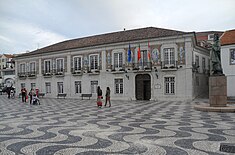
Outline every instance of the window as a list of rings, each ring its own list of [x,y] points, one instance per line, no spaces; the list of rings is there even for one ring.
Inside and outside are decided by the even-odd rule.
[[[63,82],[57,82],[58,89],[58,93],[64,93],[64,92],[63,89],[64,91],[63,86]]]
[[[230,49],[230,63],[231,65],[235,65],[235,49]]]
[[[199,86],[199,78],[200,77],[196,76],[196,86]]]
[[[98,70],[98,55],[90,55],[90,69],[93,70]]]
[[[15,75],[15,71],[9,71],[11,70],[7,71],[4,71],[4,75]]]
[[[214,34],[209,34],[208,36],[208,40],[213,40],[214,38]]]
[[[51,83],[50,82],[47,82],[45,83],[46,93],[51,93]]]
[[[170,95],[175,94],[175,77],[165,77],[165,94]]]
[[[196,67],[199,67],[199,56],[196,55],[195,57],[195,61]]]
[[[63,72],[64,70],[64,59],[56,59],[56,66],[57,72]]]
[[[98,82],[99,81],[91,81],[91,93],[96,93],[97,92]]]
[[[174,66],[175,62],[175,57],[174,48],[166,48],[168,49],[164,49],[164,61],[165,65],[172,65],[173,64]]]
[[[123,94],[123,79],[115,79],[115,93],[118,94]]]
[[[75,81],[75,93],[81,93],[81,81]]]
[[[114,64],[115,68],[122,68],[123,64],[123,53],[114,53]]]
[[[36,67],[35,68],[36,64],[35,62],[30,62],[29,65],[29,72],[31,73],[35,73]]]
[[[74,62],[73,67],[74,65],[74,71],[81,70],[82,66],[82,58],[80,57],[74,57]]]
[[[36,87],[36,83],[31,83],[31,89],[35,89]]]
[[[25,88],[25,83],[21,83],[21,89]]]
[[[203,72],[205,72],[206,66],[205,58],[203,56],[202,61],[202,66]]]
[[[51,67],[51,60],[45,60],[44,63],[44,68],[45,72],[43,73],[51,73],[52,68]]]
[[[26,65],[24,64],[20,64],[19,74],[20,73],[25,73],[26,71]]]
[[[207,62],[208,62],[207,66],[208,64],[208,69],[210,72],[210,59],[208,58]]]

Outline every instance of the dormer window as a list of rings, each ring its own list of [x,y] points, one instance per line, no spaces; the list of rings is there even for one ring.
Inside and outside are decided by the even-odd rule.
[[[208,36],[208,40],[213,40],[214,38],[214,34],[209,34]]]

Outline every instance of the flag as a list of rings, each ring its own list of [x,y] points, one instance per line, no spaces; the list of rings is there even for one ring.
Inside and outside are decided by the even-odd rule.
[[[141,53],[140,49],[140,45],[139,43],[138,54],[138,62],[141,58]]]
[[[131,60],[131,50],[130,43],[129,43],[128,56],[128,61],[130,64]]]
[[[148,59],[150,62],[151,58],[150,49],[149,40],[148,42]]]

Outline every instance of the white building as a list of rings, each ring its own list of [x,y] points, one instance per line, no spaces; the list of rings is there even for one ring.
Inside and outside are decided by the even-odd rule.
[[[99,84],[104,94],[107,86],[111,88],[111,99],[136,100],[191,100],[200,95],[208,93],[209,50],[197,46],[195,32],[184,32],[158,28],[150,27],[146,28],[110,33],[82,38],[65,41],[27,53],[17,56],[16,61],[17,88],[18,92],[24,87],[28,89],[33,88],[38,88],[41,92],[46,93],[46,97],[55,97],[61,93],[66,93],[68,98],[81,98],[81,94],[93,94],[92,97],[96,99],[96,89]]]
[[[227,31],[222,35],[220,39],[221,45],[221,60],[223,71],[223,72],[227,77],[227,96],[231,97],[235,97],[235,60],[235,29],[233,30]]]
[[[6,54],[4,54],[0,56],[0,85],[1,83],[0,87],[9,86],[7,87],[15,85],[15,68],[14,55]]]

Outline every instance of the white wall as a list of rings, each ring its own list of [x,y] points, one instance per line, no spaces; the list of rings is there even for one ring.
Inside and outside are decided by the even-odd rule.
[[[100,47],[95,47],[84,49],[79,49],[64,51],[56,53],[48,53],[43,56],[23,58],[16,59],[16,64],[17,64],[26,60],[28,61],[35,60],[39,59],[39,64],[43,63],[41,59],[45,58],[56,57],[64,57],[64,55],[67,55],[67,71],[64,76],[60,77],[53,76],[49,78],[44,77],[41,73],[41,65],[39,68],[39,73],[36,79],[29,79],[21,80],[17,78],[17,89],[19,94],[21,83],[26,83],[26,88],[30,90],[30,83],[36,83],[36,87],[42,92],[45,92],[45,82],[51,82],[51,94],[46,94],[46,97],[56,97],[57,93],[57,82],[64,82],[64,93],[67,93],[67,98],[81,98],[79,94],[75,94],[74,81],[82,81],[82,93],[90,93],[90,81],[96,80],[103,91],[104,94],[107,86],[111,88],[111,95],[112,99],[125,100],[135,100],[135,78],[137,74],[149,74],[151,78],[151,100],[192,100],[194,97],[194,88],[192,80],[192,71],[193,53],[194,49],[191,37],[185,38],[178,37],[173,39],[155,40],[151,41],[149,45],[162,45],[162,49],[168,47],[170,48],[174,47],[176,52],[176,61],[178,57],[178,47],[177,43],[184,43],[185,54],[186,64],[180,65],[181,67],[174,71],[162,71],[160,66],[158,66],[158,72],[155,72],[155,68],[151,71],[147,72],[141,72],[137,73],[131,71],[127,73],[120,73],[116,74],[106,71],[106,50],[121,50],[128,49],[129,43],[121,43],[117,45],[112,45]],[[93,52],[100,52],[102,60],[102,69],[98,75],[91,75],[86,73],[82,75],[78,76],[72,75],[70,71],[71,65],[71,55],[78,55],[86,53],[91,53]],[[175,76],[175,95],[165,95],[164,78],[169,76]],[[123,78],[124,92],[123,94],[115,94],[115,89],[114,78]],[[147,49],[147,44],[148,40],[140,42],[141,49]],[[137,42],[130,45],[133,47],[138,47],[139,43]],[[93,94],[92,98],[95,99],[96,98],[96,94]],[[16,68],[16,75],[17,73],[17,66]],[[125,54],[124,59],[126,60]],[[129,79],[126,77],[128,75]],[[155,75],[158,74],[158,77]]]
[[[230,49],[235,49],[235,44],[231,45],[223,46],[221,46],[221,61],[223,72],[227,78],[227,96],[235,96],[235,88],[234,90],[235,86],[235,65],[231,65],[230,62]]]

